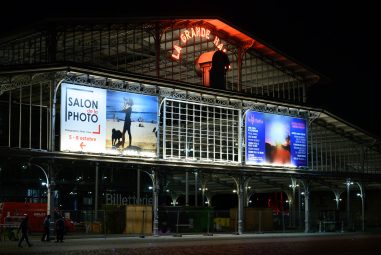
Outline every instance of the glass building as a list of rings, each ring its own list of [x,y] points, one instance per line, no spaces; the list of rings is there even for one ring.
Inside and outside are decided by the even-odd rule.
[[[127,19],[121,19],[91,19],[49,20],[0,39],[0,201],[47,202],[50,213],[54,210],[68,212],[78,223],[86,221],[106,221],[107,207],[143,204],[152,206],[148,219],[152,229],[146,232],[155,235],[165,234],[164,225],[172,227],[172,232],[204,232],[206,228],[196,227],[207,212],[207,231],[221,231],[220,226],[237,233],[265,229],[264,217],[269,217],[268,230],[300,229],[307,232],[343,228],[350,230],[380,226],[381,222],[376,216],[381,206],[374,203],[380,191],[381,157],[380,140],[328,111],[309,106],[307,97],[310,86],[319,82],[321,75],[223,19]],[[219,219],[229,219],[229,223],[216,223]],[[41,181],[49,184],[41,187]]]

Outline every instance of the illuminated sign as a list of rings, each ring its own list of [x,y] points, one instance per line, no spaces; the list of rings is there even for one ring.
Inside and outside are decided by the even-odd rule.
[[[60,151],[100,153],[156,157],[157,135],[157,97],[137,94],[82,86],[65,83],[62,83],[61,92],[61,136]]]
[[[189,40],[193,38],[205,38],[206,40],[210,40],[211,38],[211,32],[208,28],[200,27],[196,26],[185,30],[180,34],[180,42],[184,45],[186,45]],[[218,36],[214,36],[214,38],[213,42],[217,49],[221,50],[225,52],[226,52],[226,49],[223,49],[224,45],[223,44]],[[182,49],[182,47],[178,45],[174,45],[174,48],[172,56],[173,58],[178,60],[180,57]]]
[[[209,38],[210,32],[210,30],[202,27],[196,27],[186,30],[182,33],[181,32],[180,38],[183,43],[186,44],[188,39],[189,39],[197,37],[202,37],[207,39],[211,39]]]
[[[96,152],[103,151],[105,147],[106,115],[106,91],[102,89],[79,86],[63,83],[61,90],[61,150],[71,150],[76,147],[76,151],[91,152]]]
[[[152,197],[148,198],[147,195],[145,197],[138,199],[135,195],[131,196],[132,195],[124,196],[121,194],[106,193],[105,196],[105,204],[110,205],[139,205],[143,204],[148,205],[152,205],[153,203]]]
[[[246,164],[251,165],[268,165],[294,167],[307,167],[307,128],[305,119],[252,111],[248,111],[246,114],[245,130],[246,152]]]

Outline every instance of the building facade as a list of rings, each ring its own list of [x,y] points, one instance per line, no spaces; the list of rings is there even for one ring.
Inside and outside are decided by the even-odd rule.
[[[329,211],[341,212],[340,222],[349,229],[381,225],[376,218],[378,205],[372,200],[380,190],[381,158],[380,142],[371,135],[329,112],[308,106],[307,90],[321,78],[318,74],[251,35],[220,19],[213,18],[191,19],[130,19],[48,20],[29,29],[2,38],[0,42],[0,118],[1,180],[0,201],[34,201],[47,200],[50,213],[57,207],[63,210],[91,210],[96,220],[101,217],[98,213],[104,205],[153,204],[152,226],[154,235],[159,235],[163,220],[159,213],[159,206],[214,207],[215,197],[226,195],[222,200],[234,197],[232,207],[238,208],[233,224],[237,233],[245,232],[245,212],[255,194],[278,194],[275,207],[270,205],[270,197],[266,206],[287,211],[288,225],[309,231],[318,229]],[[41,175],[48,188],[40,187]],[[364,199],[368,192],[370,201]]]

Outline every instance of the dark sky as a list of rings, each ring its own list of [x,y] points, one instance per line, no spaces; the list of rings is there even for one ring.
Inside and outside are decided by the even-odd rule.
[[[112,16],[116,17],[133,16],[219,16],[254,36],[256,36],[297,61],[310,67],[328,78],[329,82],[315,85],[310,91],[310,105],[325,109],[363,129],[381,138],[381,116],[379,104],[380,98],[377,87],[380,87],[379,70],[380,62],[378,44],[376,38],[380,30],[381,15],[377,13],[378,7],[365,1],[360,2],[346,1],[246,1],[239,0],[223,1],[167,1],[158,0],[153,2],[145,0],[139,1],[75,1],[69,0],[58,2],[43,3],[28,1],[21,10],[21,3],[16,1],[10,3],[9,11],[2,12],[0,19],[2,30],[10,31],[17,26],[30,23],[36,20],[46,17],[67,16],[83,17],[92,16]]]

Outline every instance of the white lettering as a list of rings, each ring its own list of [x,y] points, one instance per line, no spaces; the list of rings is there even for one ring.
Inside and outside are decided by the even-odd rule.
[[[114,194],[106,193],[105,200],[105,204],[110,205],[124,205],[137,204],[152,205],[153,201],[153,199],[152,198],[148,198],[147,196],[138,200],[136,196],[122,196],[122,194]]]

